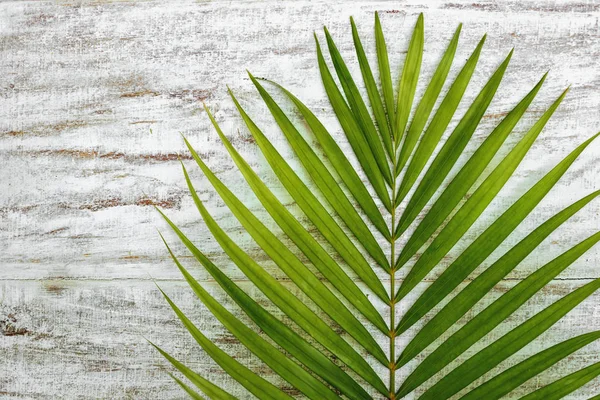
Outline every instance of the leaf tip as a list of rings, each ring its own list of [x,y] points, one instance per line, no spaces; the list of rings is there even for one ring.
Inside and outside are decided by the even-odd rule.
[[[543,83],[546,79],[549,74],[550,70],[547,70],[543,75],[541,79],[540,78],[540,83]]]
[[[570,91],[571,85],[569,85],[561,94],[558,99],[557,102],[561,102],[568,93]]]
[[[420,13],[417,20],[414,30],[417,34],[420,40],[423,40],[424,32],[424,18],[423,13]]]
[[[255,83],[256,81],[256,79],[247,68],[246,71],[248,75],[251,80],[251,81]]]
[[[462,29],[463,25],[463,23],[459,23],[456,29],[455,34],[455,35],[459,35]]]
[[[226,86],[228,94],[233,97],[233,93],[231,87],[227,84]]]
[[[323,26],[323,30],[325,34],[326,38],[328,42],[332,40],[332,38],[329,31],[328,30],[326,26]]]

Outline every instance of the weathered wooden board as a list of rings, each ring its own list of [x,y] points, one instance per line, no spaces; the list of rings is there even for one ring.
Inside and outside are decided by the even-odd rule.
[[[197,241],[212,258],[258,298],[262,298],[221,252],[202,224],[187,192],[177,158],[192,166],[179,133],[186,134],[218,175],[270,225],[274,226],[238,175],[202,109],[202,101],[210,105],[228,136],[267,182],[289,201],[255,147],[226,94],[228,83],[260,126],[286,156],[292,154],[255,94],[244,70],[284,83],[312,108],[344,142],[326,101],[318,75],[312,32],[327,24],[344,56],[354,59],[348,19],[353,14],[363,36],[369,57],[374,58],[372,38],[373,11],[379,10],[393,55],[390,62],[396,70],[403,60],[410,32],[419,12],[425,12],[426,30],[424,76],[429,78],[458,22],[464,24],[453,77],[485,31],[489,34],[480,64],[458,116],[512,46],[516,50],[503,84],[474,137],[480,142],[548,69],[549,79],[507,145],[512,145],[564,88],[571,84],[571,91],[500,197],[468,233],[470,239],[580,142],[598,131],[600,124],[600,4],[596,1],[452,1],[313,2],[309,1],[55,2],[19,1],[0,2],[0,388],[0,398],[122,398],[151,399],[184,398],[166,372],[171,370],[144,339],[151,339],[243,399],[249,395],[194,346],[165,303],[150,278],[155,278],[208,334],[232,354],[277,384],[284,384],[227,335],[206,310],[196,302],[167,256],[156,230],[164,231],[179,255],[185,255],[152,206],[160,206]],[[486,265],[556,211],[598,188],[600,146],[594,144],[587,150],[527,221],[486,261]],[[593,202],[544,242],[546,251],[534,253],[475,312],[538,266],[599,229],[600,203]],[[595,248],[566,271],[541,296],[537,296],[510,323],[522,320],[576,287],[600,275],[600,252]],[[600,328],[599,295],[584,303],[519,357],[578,333]],[[217,219],[245,249],[263,259],[255,244],[246,236],[196,168],[191,168],[194,182]],[[530,382],[516,392],[515,397],[558,377],[561,371],[600,360],[598,344],[581,351],[543,377]],[[216,297],[236,310],[204,272],[193,270]],[[600,382],[594,381],[571,397],[583,399],[600,392]],[[448,262],[464,248],[468,240],[452,249]],[[283,274],[265,260],[266,267],[281,279]],[[503,332],[493,331],[486,340],[491,340]]]

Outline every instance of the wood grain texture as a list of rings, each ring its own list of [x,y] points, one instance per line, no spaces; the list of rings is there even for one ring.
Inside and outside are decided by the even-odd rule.
[[[504,148],[509,148],[568,84],[572,90],[516,173],[487,212],[443,261],[447,264],[490,222],[576,145],[598,131],[600,124],[600,4],[594,0],[450,1],[300,1],[64,2],[0,1],[0,398],[83,399],[101,398],[164,399],[185,397],[167,374],[171,367],[144,340],[152,340],[242,399],[250,396],[193,344],[151,282],[154,277],[206,333],[231,354],[277,384],[285,385],[230,337],[193,297],[168,257],[155,230],[163,230],[178,254],[188,256],[152,208],[159,205],[192,237],[211,258],[258,299],[265,300],[222,253],[201,222],[186,189],[178,161],[180,157],[191,167],[180,133],[188,137],[209,165],[270,226],[274,225],[237,173],[201,107],[206,101],[237,148],[286,202],[292,203],[260,155],[225,92],[228,83],[260,126],[286,157],[292,154],[246,77],[246,67],[256,76],[272,78],[290,88],[333,130],[345,149],[349,149],[328,106],[318,75],[312,32],[327,24],[345,58],[354,60],[348,17],[355,16],[369,57],[374,60],[373,12],[379,10],[387,37],[393,71],[397,72],[407,48],[409,35],[419,12],[425,12],[424,77],[430,77],[458,22],[465,23],[451,79],[484,33],[489,34],[482,58],[458,115],[509,50],[516,51],[504,81],[474,138],[479,143],[548,69],[548,81]],[[548,196],[507,241],[484,263],[484,268],[550,215],[600,186],[600,145],[592,144]],[[600,204],[595,200],[545,241],[543,252],[535,252],[473,311],[479,310],[532,270],[599,229]],[[600,276],[600,252],[593,248],[510,320],[514,325],[579,285]],[[573,335],[600,328],[600,294],[585,302],[535,343],[498,368]],[[200,173],[192,167],[192,178],[218,221],[248,251],[264,262],[267,269],[291,286],[242,230]],[[600,346],[593,344],[518,390],[515,398],[558,377],[561,371],[600,360]],[[214,283],[188,257],[184,260],[215,297],[239,314]],[[582,400],[600,392],[597,379],[571,397]],[[495,330],[481,342],[498,337],[503,331]],[[410,364],[398,374],[403,377],[415,366]],[[352,60],[351,71],[358,77],[358,66]],[[418,94],[425,89],[421,79]]]

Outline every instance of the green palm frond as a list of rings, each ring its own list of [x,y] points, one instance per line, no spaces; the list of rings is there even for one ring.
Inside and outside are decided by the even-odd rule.
[[[447,79],[455,61],[462,25],[458,26],[429,81],[423,83],[421,74],[424,46],[424,16],[418,17],[397,82],[392,81],[387,47],[379,16],[375,14],[375,43],[377,72],[368,61],[356,23],[351,19],[351,31],[362,82],[355,81],[330,32],[324,29],[326,47],[333,69],[329,67],[324,49],[315,35],[319,71],[331,108],[356,158],[348,157],[330,132],[301,100],[277,83],[248,76],[311,182],[305,182],[249,115],[230,89],[230,97],[263,156],[304,217],[297,218],[232,145],[207,106],[205,111],[235,165],[263,207],[287,238],[282,238],[244,204],[208,166],[185,137],[184,141],[197,165],[233,215],[270,260],[293,282],[293,288],[282,283],[228,236],[198,196],[186,168],[182,163],[184,178],[201,217],[223,251],[269,302],[267,306],[254,300],[202,252],[163,212],[158,210],[192,256],[253,323],[249,325],[218,302],[187,270],[164,240],[170,256],[199,300],[244,347],[298,392],[309,399],[398,399],[417,392],[421,399],[444,400],[461,393],[464,399],[498,399],[600,338],[600,332],[585,332],[519,360],[514,356],[600,288],[600,279],[592,280],[515,326],[508,321],[516,312],[600,240],[597,232],[540,267],[477,313],[469,312],[567,220],[600,195],[600,190],[587,195],[546,220],[481,272],[473,274],[528,217],[597,135],[583,142],[516,200],[472,241],[466,237],[467,231],[479,220],[518,168],[567,93],[566,89],[541,115],[514,146],[505,145],[546,81],[546,74],[498,124],[459,169],[458,163],[498,91],[513,54],[512,50],[489,77],[449,135],[445,134],[473,77],[485,40],[484,36],[451,82]],[[262,399],[287,399],[290,395],[212,343],[161,289],[169,305],[202,349],[229,375],[255,397]],[[156,346],[152,344],[187,380],[171,376],[191,398],[232,399],[236,398]],[[525,399],[560,399],[600,375],[600,366],[597,362],[528,394]],[[293,107],[313,136],[305,137],[273,93],[282,94],[287,107]],[[461,242],[465,249],[444,267],[451,249]],[[512,326],[492,342],[485,338],[493,329]],[[437,278],[419,295],[416,287],[433,275],[438,270]],[[509,358],[511,366],[490,375],[490,371]],[[311,139],[319,144],[323,157],[314,150]],[[422,97],[416,97],[418,84],[425,88]],[[287,318],[282,320],[271,308],[278,308]],[[399,372],[407,378],[396,384]],[[498,153],[505,154],[494,166]]]

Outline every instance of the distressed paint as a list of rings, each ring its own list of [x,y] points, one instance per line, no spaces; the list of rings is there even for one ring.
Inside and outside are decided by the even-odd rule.
[[[310,2],[230,1],[160,3],[150,2],[62,2],[12,1],[0,3],[0,182],[0,396],[10,398],[183,398],[183,394],[165,373],[171,369],[143,338],[154,341],[243,399],[248,395],[195,346],[161,298],[150,278],[155,278],[212,339],[276,384],[285,385],[232,339],[193,297],[167,256],[155,230],[163,230],[178,254],[187,255],[151,206],[161,206],[219,264],[261,301],[265,300],[221,253],[200,220],[187,193],[177,158],[191,165],[179,133],[185,134],[220,177],[270,225],[274,225],[245,186],[201,109],[206,101],[235,145],[284,200],[290,201],[257,151],[226,95],[225,84],[229,84],[257,122],[285,155],[292,154],[245,76],[245,69],[285,84],[313,109],[343,142],[318,78],[312,32],[327,24],[345,58],[353,57],[348,17],[355,16],[369,57],[373,60],[372,12],[379,9],[396,73],[405,53],[409,34],[419,12],[425,12],[426,32],[424,76],[429,77],[458,22],[464,23],[456,64],[462,64],[483,33],[489,33],[480,64],[457,116],[512,46],[516,50],[506,78],[474,138],[480,142],[547,69],[549,80],[507,144],[512,145],[569,83],[572,90],[502,194],[468,233],[469,240],[574,146],[599,130],[600,90],[600,5],[593,1],[455,1]],[[554,212],[598,187],[600,146],[592,144],[526,222],[485,262],[486,266]],[[485,300],[478,310],[532,270],[598,229],[600,206],[596,200],[545,241],[546,252],[536,252]],[[600,275],[599,250],[593,249],[511,319],[512,326],[573,288]],[[600,328],[599,295],[585,302],[532,346],[520,351],[518,358],[577,333]],[[219,221],[245,249],[256,255],[278,278],[283,275],[261,254],[195,168],[191,172],[201,195]],[[593,344],[515,393],[522,394],[557,377],[559,371],[599,360],[599,346]],[[233,311],[238,311],[189,257],[184,259],[204,285]],[[581,399],[600,392],[600,382],[594,381],[571,397]],[[455,247],[443,263],[460,253],[468,241]],[[496,338],[503,332],[494,331],[485,340]],[[358,77],[358,67],[353,61],[351,68]],[[398,372],[403,377],[414,366]],[[425,90],[422,79],[417,92]]]

